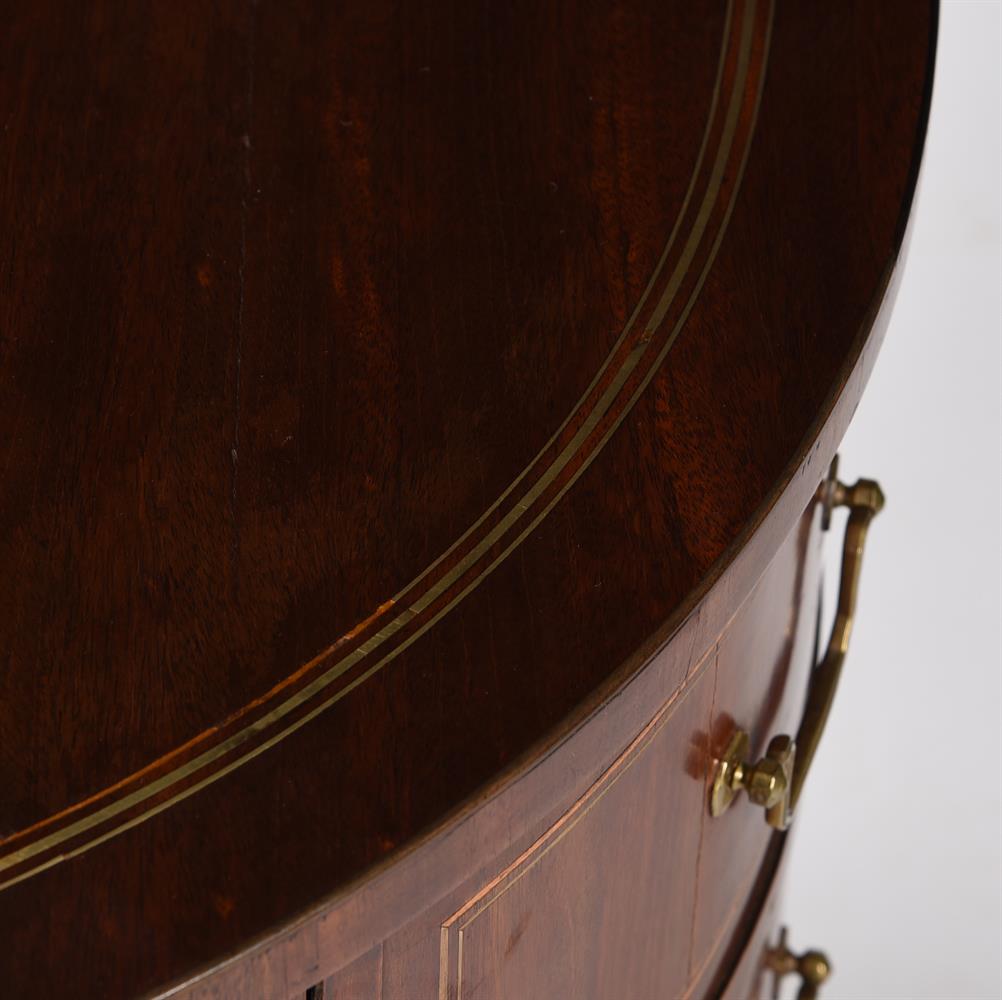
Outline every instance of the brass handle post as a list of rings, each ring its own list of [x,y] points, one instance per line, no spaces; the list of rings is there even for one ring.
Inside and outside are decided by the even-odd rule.
[[[818,494],[823,506],[823,528],[828,529],[833,509],[845,506],[850,511],[844,539],[839,591],[834,624],[825,654],[812,673],[805,711],[795,739],[783,735],[773,738],[764,757],[757,764],[746,761],[750,740],[748,734],[740,729],[735,732],[722,757],[716,761],[710,796],[710,812],[715,817],[725,812],[738,792],[744,790],[753,802],[766,808],[768,824],[781,831],[789,825],[827,721],[841,674],[855,617],[866,537],[871,522],[884,506],[884,493],[875,481],[861,479],[850,487],[837,480],[837,455]]]
[[[794,973],[799,974],[803,982],[797,995],[799,1000],[817,1000],[820,986],[828,979],[832,970],[831,964],[824,952],[817,950],[810,950],[798,955],[791,951],[786,943],[787,931],[784,926],[777,946],[768,950],[765,957],[765,966],[775,974],[778,994],[778,981],[785,976]]]

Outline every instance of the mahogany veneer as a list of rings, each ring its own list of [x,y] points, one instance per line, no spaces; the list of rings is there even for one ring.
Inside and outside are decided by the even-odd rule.
[[[931,85],[937,12],[927,3],[580,3],[162,2],[9,3],[0,34],[0,874],[0,977],[7,995],[287,997],[605,997],[713,994],[761,968],[740,943],[770,938],[776,907],[762,911],[782,843],[746,801],[715,820],[707,811],[707,774],[734,726],[748,728],[757,752],[776,731],[796,731],[814,653],[821,527],[815,494],[861,394],[886,327],[917,178]]]

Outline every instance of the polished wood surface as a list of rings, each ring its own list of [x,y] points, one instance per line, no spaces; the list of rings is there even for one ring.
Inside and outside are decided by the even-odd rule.
[[[925,4],[727,4],[545,5],[241,3],[40,3],[7,8],[0,40],[0,425],[4,455],[0,494],[0,923],[3,982],[44,994],[71,982],[80,997],[159,992],[281,938],[288,970],[310,913],[329,922],[313,932],[329,969],[360,959],[407,917],[408,894],[463,883],[477,843],[538,836],[685,682],[692,659],[714,644],[808,504],[858,399],[879,343],[916,178],[929,96],[935,15]],[[748,682],[723,709],[767,718],[787,697]],[[573,782],[543,766],[572,743],[581,750]],[[503,815],[498,794],[517,780],[522,798]]]
[[[706,988],[696,995],[714,996],[721,1000],[776,1000],[781,988],[790,995],[790,986],[785,984],[781,987],[768,964],[768,952],[780,942],[782,931],[781,912],[785,861],[789,854],[777,834],[777,842],[770,846],[770,852],[762,869],[761,878],[751,891],[743,918],[737,925],[713,980],[703,984]]]
[[[322,939],[329,913],[308,922],[294,945],[280,939],[193,985],[183,994],[191,1000],[233,996],[298,997],[355,1000],[491,1000],[495,998],[609,1000],[655,997],[696,998],[729,979],[745,934],[759,922],[785,836],[769,831],[759,810],[744,802],[716,821],[706,815],[707,779],[717,742],[738,724],[750,727],[758,742],[797,724],[809,671],[814,661],[820,544],[819,505],[814,502],[721,636],[688,663],[666,649],[653,666],[668,673],[685,666],[684,682],[661,703],[646,704],[650,716],[619,753],[605,757],[591,750],[602,771],[592,780],[582,782],[566,762],[578,752],[565,753],[552,799],[571,793],[565,809],[547,818],[536,834],[484,841],[464,858],[466,870],[458,885],[442,894],[441,865],[428,865],[422,893],[400,891],[395,912],[406,921],[380,941],[368,907],[357,907],[350,918],[355,933],[377,944],[331,971],[341,935],[329,928],[332,949]],[[787,693],[753,713],[735,705],[730,693],[744,689],[748,675],[761,679],[763,690]],[[498,797],[501,810],[510,815],[531,800],[522,779],[509,784]],[[754,626],[759,636],[751,671],[748,652],[733,642]],[[724,841],[738,846],[734,859],[717,857]],[[608,714],[597,727],[616,733],[620,727]],[[304,991],[303,980],[311,975],[318,981]]]

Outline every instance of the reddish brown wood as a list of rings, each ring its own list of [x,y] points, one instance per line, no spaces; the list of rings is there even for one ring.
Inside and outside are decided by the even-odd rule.
[[[777,555],[766,579],[761,582],[718,642],[715,692],[709,733],[712,756],[721,757],[736,727],[744,730],[751,736],[751,760],[761,759],[772,736],[784,733],[795,737],[805,699],[808,676],[802,665],[812,663],[815,655],[820,571],[819,559],[820,505],[815,505]],[[698,863],[700,892],[694,912],[693,965],[702,971],[732,932],[774,832],[760,816],[750,823],[742,800],[721,817],[705,824]]]
[[[744,912],[731,930],[726,947],[721,949],[721,958],[716,968],[708,967],[704,974],[704,980],[696,984],[689,995],[719,997],[719,1000],[775,1000],[776,978],[768,965],[768,951],[779,944],[782,927],[781,911],[785,861],[789,854],[789,847],[784,845],[783,838],[777,836],[771,846],[759,878],[750,892]]]
[[[374,949],[323,981],[323,995],[404,1000],[413,997],[471,998],[568,996],[590,998],[703,996],[707,985],[729,975],[741,937],[756,924],[773,876],[781,836],[771,836],[760,811],[742,802],[717,821],[706,815],[707,781],[713,747],[710,735],[720,708],[752,673],[766,688],[794,691],[790,705],[754,722],[769,734],[796,726],[801,692],[813,657],[810,620],[788,632],[790,609],[805,604],[805,620],[817,607],[817,589],[802,593],[807,573],[816,585],[820,530],[816,505],[812,506],[727,629],[687,670],[685,684],[654,711],[620,754],[604,762],[603,771],[528,844],[497,842],[503,853],[494,859],[487,844],[469,861],[471,872],[459,887],[421,909],[438,886],[433,868],[423,893],[401,896],[399,914],[409,906],[414,917]],[[258,952],[252,980],[246,960],[192,988],[190,997],[241,995],[253,984],[266,995],[289,995],[295,980],[265,977],[263,970],[288,969],[276,962],[290,942],[276,942]],[[761,634],[752,662],[734,644],[755,621]],[[500,794],[509,815],[524,798],[518,781]],[[737,845],[734,858],[707,859],[720,846],[719,830]],[[706,911],[713,912],[719,932],[705,942]],[[355,912],[356,927],[367,919],[363,908]],[[566,787],[580,786],[565,774]]]
[[[65,4],[47,0],[5,9],[0,44],[0,640],[0,973],[11,990],[113,996],[160,992],[200,978],[299,992],[393,939],[425,903],[459,893],[477,870],[512,860],[564,814],[681,686],[726,626],[808,504],[862,391],[884,328],[918,165],[930,89],[934,13],[922,5],[649,4],[397,5],[386,3]],[[720,712],[770,717],[763,674],[728,689]],[[712,937],[716,911],[695,911],[695,941]]]
[[[350,965],[316,984],[306,992],[306,1000],[367,1000],[384,996],[383,982],[384,968],[383,945],[380,944],[369,952],[355,960]]]

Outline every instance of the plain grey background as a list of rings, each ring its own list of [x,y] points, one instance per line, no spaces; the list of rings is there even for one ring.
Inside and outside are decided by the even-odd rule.
[[[860,615],[833,714],[798,812],[785,908],[793,947],[822,946],[831,956],[836,973],[822,994],[828,1000],[855,998],[1002,998],[1002,727],[1000,613],[1002,606],[1002,490],[1002,309],[1000,303],[1002,20],[999,3],[947,1],[942,6],[932,112],[909,253],[895,309],[872,380],[841,449],[841,479],[879,478],[889,503],[872,528],[862,580]],[[839,554],[837,536],[827,543],[826,606],[830,608]]]

